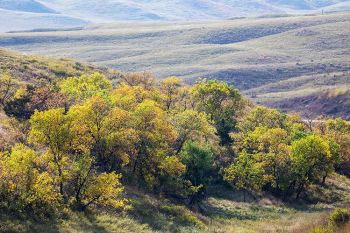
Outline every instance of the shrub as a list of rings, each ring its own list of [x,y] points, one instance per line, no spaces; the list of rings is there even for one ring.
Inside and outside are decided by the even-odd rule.
[[[205,227],[204,226],[203,222],[196,217],[191,211],[182,206],[177,205],[173,206],[168,205],[164,205],[162,206],[161,207],[161,211],[165,213],[174,217],[174,221],[180,224],[187,225],[195,225],[201,228]]]
[[[343,209],[338,208],[333,211],[330,216],[330,223],[334,225],[341,226],[339,225],[343,225],[348,222],[349,222],[350,216],[350,215],[348,211],[349,210]]]
[[[328,226],[327,228],[323,227],[318,227],[314,229],[309,232],[310,233],[330,233],[332,232],[330,228]]]

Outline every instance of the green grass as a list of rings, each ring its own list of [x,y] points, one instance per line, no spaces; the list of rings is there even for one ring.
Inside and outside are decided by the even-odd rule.
[[[229,232],[246,233],[273,233],[277,232],[290,233],[307,233],[318,226],[322,226],[327,223],[330,211],[336,208],[350,206],[350,180],[342,175],[332,175],[326,186],[317,188],[313,187],[307,195],[309,199],[308,203],[284,203],[274,197],[264,194],[254,198],[250,197],[247,202],[243,202],[241,192],[219,186],[210,190],[208,199],[201,204],[202,212],[193,212],[184,206],[165,199],[146,194],[133,188],[127,187],[127,197],[131,200],[132,208],[126,212],[122,213],[109,210],[101,210],[84,214],[65,210],[61,217],[55,221],[51,220],[38,222],[24,216],[19,217],[0,212],[0,232],[11,232],[18,233],[23,232],[76,233],[80,232],[97,233],[145,233],[156,232],[183,233],[188,232],[203,233],[225,233]],[[338,232],[347,232],[342,228]]]

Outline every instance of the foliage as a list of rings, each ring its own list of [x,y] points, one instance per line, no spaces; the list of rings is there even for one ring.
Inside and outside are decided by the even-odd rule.
[[[88,76],[86,74],[79,77],[71,77],[61,81],[58,85],[60,88],[62,93],[68,95],[71,99],[79,102],[87,99],[93,96],[106,97],[107,93],[112,89],[112,84],[103,74],[99,73],[94,73]]]
[[[165,79],[160,82],[160,88],[163,93],[164,93],[165,97],[165,108],[166,110],[170,110],[175,104],[177,100],[179,94],[182,81],[182,80],[176,77],[170,77]]]
[[[326,182],[327,177],[348,160],[349,150],[350,124],[340,119],[330,120],[314,128],[307,125],[299,116],[260,106],[254,107],[242,97],[234,86],[215,80],[201,80],[191,87],[183,84],[181,79],[170,77],[157,83],[152,75],[145,73],[119,74],[120,81],[114,84],[101,73],[93,73],[61,80],[57,83],[38,87],[24,86],[12,92],[11,97],[6,97],[5,111],[9,114],[22,117],[23,135],[29,135],[23,142],[29,146],[8,144],[2,150],[0,161],[1,196],[6,206],[20,211],[31,210],[40,214],[45,209],[73,208],[78,211],[102,207],[117,209],[129,206],[124,196],[124,185],[134,185],[161,197],[166,197],[202,212],[202,203],[206,198],[211,186],[227,183],[236,189],[244,190],[244,199],[247,192],[258,193],[264,190],[285,198],[298,197],[312,185]],[[179,208],[170,206],[161,210],[172,216],[177,222],[202,226],[200,220]]]
[[[0,105],[3,106],[5,105],[7,101],[8,101],[13,97],[15,93],[16,87],[17,86],[14,79],[8,74],[5,73],[0,76]]]
[[[194,85],[192,91],[192,95],[196,103],[198,110],[206,113],[215,124],[219,136],[220,136],[222,145],[225,145],[232,142],[228,134],[236,128],[236,120],[235,118],[240,111],[242,107],[242,98],[238,90],[233,86],[231,86],[224,82],[220,82],[216,80],[203,80]]]
[[[47,171],[41,169],[41,167],[46,165],[41,156],[39,156],[32,150],[22,144],[17,144],[12,149],[10,154],[0,154],[0,160],[1,180],[0,184],[1,190],[1,196],[6,196],[6,200],[11,209],[34,211],[38,214],[50,214],[51,207],[57,207],[60,200],[60,195],[56,192],[54,180]]]
[[[239,189],[242,189],[250,191],[259,191],[263,187],[264,183],[264,174],[263,163],[259,162],[259,158],[255,158],[259,155],[253,155],[248,153],[244,151],[236,158],[234,162],[230,167],[225,170],[225,180],[227,181]]]
[[[337,226],[343,225],[350,221],[350,215],[348,210],[344,209],[337,208],[332,212],[330,216],[330,220],[331,224],[333,224]]]

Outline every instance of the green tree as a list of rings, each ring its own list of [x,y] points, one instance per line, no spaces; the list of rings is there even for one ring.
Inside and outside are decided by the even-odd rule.
[[[185,175],[185,179],[190,181],[193,186],[197,188],[196,192],[191,193],[190,200],[190,205],[192,205],[199,202],[205,197],[207,188],[208,188],[210,179],[210,175],[213,171],[214,155],[210,147],[205,145],[205,146],[201,145],[198,143],[191,141],[187,141],[182,150],[180,155],[182,162],[186,165],[187,169]]]
[[[304,189],[306,185],[313,181],[319,180],[323,173],[323,171],[329,171],[329,166],[328,162],[332,159],[331,149],[329,143],[318,136],[311,135],[307,137],[299,140],[292,143],[292,153],[291,157],[296,176],[297,192],[296,198],[299,199],[301,193]]]
[[[258,160],[259,155],[257,154],[253,155],[243,151],[235,160],[233,164],[229,168],[225,169],[224,175],[224,179],[235,187],[244,190],[244,201],[246,201],[246,191],[260,191],[265,184],[264,171],[264,164]]]
[[[221,143],[225,145],[232,143],[229,133],[235,129],[236,125],[236,119],[237,115],[241,110],[243,106],[242,98],[238,90],[234,86],[230,86],[226,83],[215,80],[203,80],[193,86],[192,91],[192,96],[194,99],[198,110],[206,113],[215,124],[217,132],[221,139]]]
[[[109,93],[112,89],[112,84],[103,74],[99,73],[94,73],[90,75],[83,75],[79,77],[71,77],[61,81],[58,85],[62,93],[68,95],[71,100],[79,102],[87,99],[91,97],[96,96],[100,97],[107,98]]]

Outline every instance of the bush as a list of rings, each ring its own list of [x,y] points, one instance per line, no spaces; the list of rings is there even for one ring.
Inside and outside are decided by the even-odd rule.
[[[330,228],[328,227],[326,228],[322,227],[318,227],[314,229],[309,232],[310,233],[330,233],[332,232]]]
[[[343,225],[348,222],[350,218],[350,214],[349,214],[348,210],[344,209],[340,209],[338,208],[333,211],[330,216],[330,223],[338,226]]]
[[[174,221],[180,224],[187,225],[195,225],[201,228],[205,227],[204,226],[203,222],[196,217],[191,211],[182,206],[176,205],[172,206],[168,205],[164,205],[160,208],[163,213],[170,215],[174,217]]]

